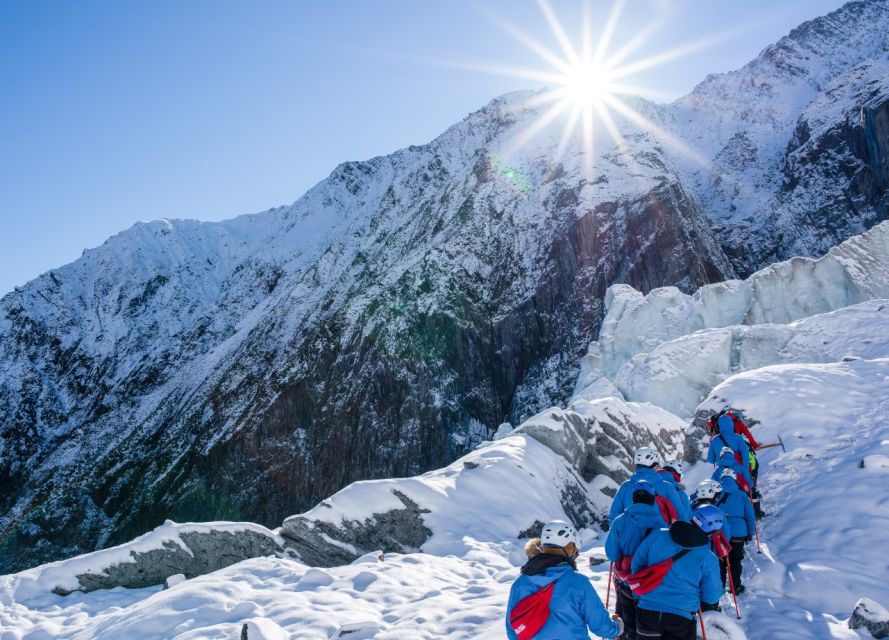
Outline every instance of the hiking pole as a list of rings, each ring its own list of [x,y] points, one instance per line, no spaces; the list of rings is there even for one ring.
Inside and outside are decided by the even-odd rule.
[[[606,598],[605,607],[607,611],[609,607],[610,595],[612,581],[613,567],[613,563],[610,563],[608,579],[608,584],[606,594]]]
[[[700,607],[698,611],[698,612],[700,620],[700,623],[702,635],[703,640],[707,639],[705,627],[703,613]]]
[[[762,553],[761,548],[759,532],[758,526],[758,522],[755,521],[755,537],[757,548],[757,553],[760,554]],[[751,503],[751,507],[755,510],[755,506],[753,502],[752,498],[748,493],[748,497]]]
[[[736,611],[736,615],[737,619],[741,619],[737,597],[732,575],[731,570],[731,565],[730,560],[728,556],[726,556],[726,564],[728,579]]]

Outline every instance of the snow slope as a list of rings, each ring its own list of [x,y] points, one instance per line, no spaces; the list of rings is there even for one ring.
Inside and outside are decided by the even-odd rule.
[[[889,359],[885,358],[837,363],[772,366],[736,375],[714,389],[700,409],[710,410],[731,406],[743,411],[744,416],[757,422],[755,433],[759,441],[774,442],[781,434],[788,452],[775,448],[762,452],[764,508],[769,514],[760,524],[765,553],[751,556],[744,570],[749,591],[741,598],[749,637],[765,637],[778,640],[802,638],[868,638],[843,627],[858,599],[865,596],[883,604],[889,602],[889,565],[885,548],[889,526],[889,498],[885,495],[889,474]]]

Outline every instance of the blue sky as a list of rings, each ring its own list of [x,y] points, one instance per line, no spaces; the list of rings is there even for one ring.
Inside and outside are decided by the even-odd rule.
[[[76,259],[82,251],[141,220],[168,218],[222,219],[292,202],[342,161],[364,159],[428,141],[491,99],[507,91],[540,86],[532,81],[471,71],[466,67],[487,63],[549,70],[545,62],[501,27],[503,19],[557,51],[559,47],[534,0],[451,0],[447,2],[330,0],[322,2],[132,1],[12,0],[0,7],[0,295],[49,269]],[[628,0],[615,35],[616,46],[653,23],[658,28],[633,58],[640,58],[716,36],[714,44],[633,76],[630,81],[657,90],[668,100],[685,94],[708,73],[734,70],[804,20],[832,11],[843,3],[838,0],[765,1]],[[569,36],[579,41],[580,2],[551,1]],[[590,1],[596,25],[604,22],[612,2]]]

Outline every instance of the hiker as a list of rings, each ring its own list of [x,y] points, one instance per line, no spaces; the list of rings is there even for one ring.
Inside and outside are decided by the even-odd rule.
[[[714,464],[718,461],[723,448],[727,447],[731,449],[739,465],[747,466],[747,475],[749,475],[749,448],[745,440],[734,432],[734,426],[731,418],[727,415],[723,415],[718,418],[717,424],[720,431],[711,439],[707,455],[707,461]]]
[[[731,568],[732,579],[736,594],[742,593],[745,588],[741,582],[742,564],[745,544],[754,537],[756,524],[754,512],[750,497],[738,486],[736,471],[729,468],[723,468],[719,482],[723,489],[722,495],[716,500],[715,505],[723,510],[730,523],[730,534],[731,551],[728,558]],[[720,564],[720,571],[723,587],[726,582],[727,568],[725,559]]]
[[[632,476],[620,486],[613,500],[609,513],[609,522],[613,522],[632,502],[633,485],[640,480],[647,480],[655,490],[656,502],[664,515],[664,520],[670,523],[678,519],[687,519],[691,516],[690,508],[679,496],[677,490],[669,483],[662,479],[656,471],[660,465],[659,457],[656,451],[648,447],[641,447],[634,454],[634,462],[636,469]]]
[[[507,636],[512,640],[552,640],[588,637],[588,629],[593,633],[606,638],[617,638],[623,631],[623,624],[617,616],[610,617],[588,578],[577,572],[575,562],[579,553],[577,532],[573,526],[565,521],[557,520],[545,524],[541,537],[529,540],[525,547],[528,560],[521,570],[521,574],[511,586],[506,615]]]
[[[711,505],[705,505],[694,512],[690,521],[677,521],[668,528],[655,531],[642,542],[634,555],[631,567],[634,574],[646,567],[652,567],[666,560],[672,560],[659,584],[642,595],[637,603],[636,620],[637,637],[641,640],[654,637],[663,640],[692,640],[696,638],[696,613],[700,610],[719,610],[719,601],[723,592],[719,582],[718,560],[710,550],[710,534],[721,529],[723,522],[723,512]]]
[[[636,601],[624,578],[629,572],[633,554],[641,542],[653,531],[668,526],[655,504],[654,487],[647,480],[640,480],[633,485],[632,504],[612,522],[605,544],[606,555],[613,565],[614,572],[617,577],[615,584],[617,598],[615,611],[624,623],[624,632],[620,637],[624,640],[636,640],[635,617]]]
[[[707,427],[710,432],[711,436],[715,436],[718,431],[717,420],[723,415],[727,415],[732,421],[734,432],[744,438],[752,450],[756,450],[760,448],[760,444],[756,440],[752,434],[747,424],[742,420],[733,412],[729,410],[724,410],[717,414],[711,416],[707,423]]]
[[[691,514],[691,507],[689,497],[685,492],[685,488],[681,481],[683,466],[682,462],[678,460],[667,460],[661,468],[657,470],[658,476],[666,481],[673,486],[676,490],[680,500],[684,505],[686,513]]]
[[[710,505],[715,505],[722,494],[722,487],[720,483],[712,479],[708,479],[701,482],[692,493],[691,498],[692,508],[695,510],[703,506]],[[731,529],[728,518],[724,516],[722,527],[720,532],[715,532],[711,534],[711,549],[720,561],[727,556],[730,551]]]
[[[711,479],[717,481],[721,478],[722,469],[729,468],[735,471],[738,484],[746,493],[751,494],[753,489],[753,481],[750,475],[748,467],[738,463],[733,451],[731,448],[726,446],[722,448],[715,463],[716,467]]]

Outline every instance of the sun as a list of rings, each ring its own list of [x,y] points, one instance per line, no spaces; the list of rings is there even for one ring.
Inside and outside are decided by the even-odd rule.
[[[575,132],[579,126],[585,175],[592,179],[597,145],[602,144],[601,130],[623,152],[630,151],[616,119],[624,121],[656,138],[658,142],[674,149],[695,163],[704,165],[707,160],[636,110],[627,95],[652,100],[661,100],[673,98],[646,86],[632,83],[633,75],[707,47],[724,39],[729,34],[715,34],[701,40],[684,43],[676,48],[633,59],[662,25],[654,23],[640,26],[629,40],[612,49],[612,41],[626,0],[614,0],[608,17],[599,24],[594,24],[589,0],[583,0],[579,43],[569,36],[547,0],[536,1],[560,50],[555,50],[528,35],[500,17],[484,11],[498,26],[538,56],[545,65],[542,69],[486,64],[460,66],[471,70],[531,80],[546,87],[532,101],[535,106],[549,105],[539,115],[504,145],[507,154],[518,150],[558,118],[566,120],[552,166],[556,166],[576,138]],[[625,156],[633,163],[632,153]]]
[[[564,94],[566,100],[570,101],[573,106],[583,108],[589,106],[600,106],[609,100],[615,92],[611,75],[606,68],[592,61],[585,61],[571,67],[569,71],[564,74],[561,90]]]

